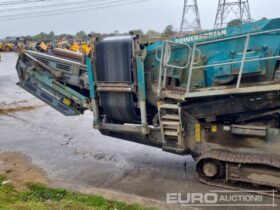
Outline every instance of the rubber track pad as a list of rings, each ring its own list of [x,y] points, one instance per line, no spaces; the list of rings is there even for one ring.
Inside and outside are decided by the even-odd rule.
[[[126,36],[126,37],[107,38],[99,42],[97,46],[97,76],[98,81],[107,82],[132,82],[132,67],[131,63],[132,53],[132,43],[133,41],[131,37]],[[133,123],[139,120],[135,109],[132,93],[101,92],[101,100],[102,106],[107,117],[112,120],[116,122],[129,123]]]

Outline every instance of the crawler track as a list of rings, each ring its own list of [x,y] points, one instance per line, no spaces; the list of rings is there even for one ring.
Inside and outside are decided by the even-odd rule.
[[[255,193],[267,195],[272,196],[273,189],[276,191],[275,196],[280,198],[280,192],[279,194],[280,186],[280,157],[269,154],[263,154],[247,153],[235,152],[228,150],[221,150],[212,150],[204,154],[198,158],[197,163],[196,172],[201,181],[206,184],[230,189],[251,191]],[[216,172],[215,176],[210,177],[206,175],[204,167],[206,163],[211,163],[216,166],[218,170]]]

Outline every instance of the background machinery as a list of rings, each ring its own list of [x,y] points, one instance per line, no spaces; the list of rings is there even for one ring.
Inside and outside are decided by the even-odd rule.
[[[94,127],[104,135],[161,148],[165,151],[181,155],[192,155],[196,162],[196,172],[201,181],[208,184],[222,187],[252,189],[280,189],[280,61],[280,19],[263,20],[234,27],[203,32],[195,35],[188,35],[164,41],[160,40],[152,44],[140,42],[141,37],[135,35],[107,38],[94,42],[95,50],[85,63],[69,58],[32,51],[26,51],[20,55],[17,65],[19,80],[18,85],[67,116],[81,115],[86,110],[92,110],[94,117]]]
[[[8,52],[12,52],[14,49],[14,44],[10,43],[8,43],[0,42],[0,51]]]
[[[69,48],[69,50],[70,50],[74,52],[81,52],[87,55],[89,55],[91,53],[91,49],[90,45],[86,42],[79,40],[73,40]]]

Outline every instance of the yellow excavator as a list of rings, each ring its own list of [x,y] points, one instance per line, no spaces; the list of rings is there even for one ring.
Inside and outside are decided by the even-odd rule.
[[[11,52],[12,52],[14,48],[14,44],[10,43],[1,43],[0,41],[0,51]]]
[[[76,52],[82,52],[87,55],[89,55],[91,51],[90,43],[89,45],[87,42],[75,41],[74,41],[72,45],[71,43],[70,49],[71,51]]]

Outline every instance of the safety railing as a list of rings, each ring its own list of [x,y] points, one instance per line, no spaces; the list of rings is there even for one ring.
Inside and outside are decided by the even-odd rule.
[[[159,97],[163,88],[166,88],[167,72],[167,70],[168,68],[179,69],[183,70],[189,67],[192,59],[192,49],[190,45],[185,43],[178,43],[173,41],[167,40],[169,41],[165,41],[162,46],[159,46],[156,50],[156,58],[160,63],[159,79],[158,86],[158,95]],[[180,46],[184,48],[188,49],[189,53],[187,58],[187,62],[184,66],[180,66],[172,64],[170,62],[172,50],[172,46]],[[197,50],[194,52],[198,52],[199,56],[199,58],[201,57],[201,53],[199,49],[195,49]],[[161,48],[161,57],[160,59],[158,55],[159,53],[159,48]]]
[[[280,59],[280,56],[272,56],[261,58],[255,58],[247,59],[248,49],[249,49],[251,37],[259,35],[269,34],[277,32],[280,32],[280,29],[275,29],[273,30],[269,30],[260,32],[252,33],[248,33],[248,34],[231,37],[217,40],[207,41],[198,43],[194,43],[192,50],[193,53],[191,59],[191,63],[190,65],[188,79],[186,93],[186,97],[190,92],[191,87],[192,75],[194,70],[203,69],[211,67],[216,67],[220,66],[236,64],[240,64],[240,68],[235,89],[239,89],[241,84],[244,68],[246,63],[260,61],[276,59]],[[195,58],[195,53],[197,49],[198,46],[226,41],[238,39],[243,39],[241,38],[245,38],[244,48],[243,51],[242,58],[240,61],[224,62],[210,65],[194,66],[198,64],[198,62],[194,62]],[[210,91],[212,90],[207,90]]]

